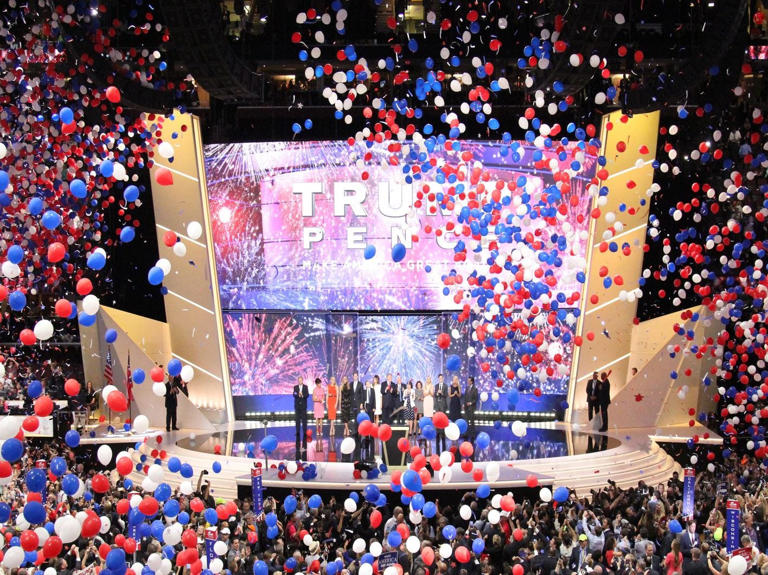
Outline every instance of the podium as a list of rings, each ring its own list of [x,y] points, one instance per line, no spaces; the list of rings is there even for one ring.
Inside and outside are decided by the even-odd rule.
[[[397,446],[399,440],[408,437],[408,430],[407,426],[403,426],[391,425],[392,435],[390,439],[386,442],[381,442],[382,446],[382,459],[389,469],[405,467],[407,464],[406,460],[409,455],[400,451]]]

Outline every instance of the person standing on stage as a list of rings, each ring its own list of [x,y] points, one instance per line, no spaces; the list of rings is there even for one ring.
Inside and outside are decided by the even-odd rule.
[[[398,391],[396,386],[392,379],[392,374],[390,373],[386,375],[386,380],[383,386],[382,396],[383,394],[382,419],[384,423],[391,424],[392,422],[392,415],[398,401]]]
[[[427,376],[423,388],[423,416],[431,418],[434,414],[434,387],[430,376]]]
[[[374,424],[379,425],[384,411],[384,394],[383,394],[379,376],[375,375],[373,379],[374,407]]]
[[[307,444],[307,402],[309,393],[308,388],[304,383],[303,377],[299,375],[297,384],[293,388],[294,408],[296,416],[296,457],[299,458],[300,450],[306,450]]]
[[[407,423],[408,427],[408,435],[409,437],[415,433],[415,418],[414,413],[415,391],[412,382],[409,381],[403,393],[403,407],[404,419]]]
[[[317,441],[321,441],[322,435],[323,422],[325,411],[325,400],[326,392],[322,385],[322,382],[320,378],[315,378],[315,386],[312,393],[314,418],[316,423],[316,437]]]
[[[335,427],[337,416],[337,411],[339,399],[339,395],[338,388],[335,377],[331,376],[327,390],[327,410],[329,421],[329,438],[335,438]]]
[[[367,387],[359,378],[358,372],[354,372],[352,384],[354,405],[357,411],[362,411],[366,410],[366,405],[365,407],[366,399]]]
[[[401,376],[398,372],[396,379],[397,398],[396,402],[393,408],[393,412],[399,408],[404,406],[404,393],[407,387],[403,382]],[[404,409],[399,411],[397,417],[392,417],[403,424],[403,422],[407,423],[408,421],[404,414]]]
[[[611,403],[610,388],[610,382],[608,378],[609,373],[603,372],[602,371],[597,393],[597,398],[602,418],[602,427],[598,430],[604,432],[608,430],[608,407]]]
[[[461,393],[458,375],[453,375],[452,382],[449,391],[449,419],[453,422],[461,418]]]
[[[342,381],[340,394],[341,414],[341,418],[344,423],[344,437],[350,436],[349,423],[354,419],[356,411],[355,412],[354,392],[353,388],[346,376],[342,376]]]
[[[439,374],[437,385],[435,386],[434,407],[435,411],[447,414],[448,410],[448,389],[445,383],[443,374]],[[445,450],[446,445],[444,429],[436,429],[436,451],[441,452]]]
[[[177,423],[177,409],[179,388],[175,383],[173,378],[170,376],[165,385],[166,389],[165,394],[166,422],[166,431],[178,430]]]
[[[415,400],[414,405],[415,419],[417,420],[423,415],[424,407],[424,390],[422,382],[418,380],[415,385],[414,389],[415,393]]]
[[[465,412],[468,425],[468,437],[474,440],[475,434],[475,415],[478,399],[478,391],[475,385],[474,377],[470,376],[468,379],[468,386],[464,395],[464,412]]]
[[[588,411],[588,419],[590,422],[593,418],[593,414],[599,412],[599,407],[597,399],[597,388],[599,385],[598,371],[594,371],[591,379],[587,383],[586,391]]]

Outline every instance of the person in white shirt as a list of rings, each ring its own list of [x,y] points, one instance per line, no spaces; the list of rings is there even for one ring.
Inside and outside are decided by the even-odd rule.
[[[588,540],[590,552],[602,551],[605,541],[605,535],[593,511],[585,511],[581,523],[582,529]],[[590,525],[587,519],[588,514],[591,516],[595,523],[594,527]]]

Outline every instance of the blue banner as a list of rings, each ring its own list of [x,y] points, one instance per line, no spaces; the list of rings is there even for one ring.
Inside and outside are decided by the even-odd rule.
[[[726,549],[729,554],[740,547],[740,539],[739,535],[740,529],[740,508],[738,500],[729,499],[726,504],[726,535],[727,539],[726,544]]]
[[[205,532],[205,551],[207,559],[207,563],[208,569],[210,569],[211,563],[217,556],[214,550],[214,546],[218,539],[218,532],[216,527],[206,527]]]
[[[682,509],[682,514],[684,518],[693,518],[694,512],[694,501],[695,481],[696,477],[695,470],[691,468],[685,468],[684,471],[683,490]]]
[[[263,498],[262,475],[262,471],[261,467],[256,467],[251,470],[252,486],[252,493],[254,512],[258,517],[263,511]]]
[[[138,542],[138,536],[139,524],[129,524],[128,527],[127,535],[128,537],[133,539]]]

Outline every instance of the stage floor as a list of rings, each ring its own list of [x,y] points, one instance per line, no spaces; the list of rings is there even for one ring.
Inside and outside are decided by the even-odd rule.
[[[543,486],[567,486],[584,495],[594,488],[604,487],[610,478],[625,488],[643,479],[649,486],[665,482],[674,471],[682,472],[680,467],[655,441],[684,442],[695,435],[701,436],[706,430],[700,426],[689,427],[614,429],[606,433],[591,432],[578,425],[562,423],[528,424],[528,435],[524,438],[511,437],[508,429],[495,430],[492,426],[478,426],[478,431],[491,429],[491,446],[474,456],[475,468],[485,469],[490,461],[498,461],[501,477],[491,486],[495,489],[511,489],[524,487],[528,475],[535,474]],[[196,477],[203,469],[207,469],[214,497],[236,498],[238,485],[250,485],[250,471],[256,462],[264,459],[247,457],[249,442],[255,445],[255,452],[259,453],[258,443],[267,433],[278,436],[278,451],[268,461],[263,476],[264,487],[287,487],[298,484],[312,490],[346,489],[358,490],[368,483],[374,483],[381,489],[389,490],[390,472],[373,479],[354,479],[354,455],[342,456],[339,447],[343,437],[339,434],[332,443],[326,435],[308,451],[303,461],[316,464],[317,476],[305,482],[299,473],[281,480],[272,465],[295,460],[295,435],[292,422],[272,422],[266,426],[253,422],[236,422],[220,425],[215,433],[184,430],[168,433],[158,431],[168,457],[176,456],[193,467]],[[454,489],[474,490],[478,483],[455,462],[450,481],[442,484],[437,477],[424,488],[428,490]],[[150,440],[133,455],[136,459],[158,446]],[[178,474],[166,473],[165,481],[175,488],[183,479]],[[211,468],[216,460],[222,465],[220,473],[214,473]],[[717,443],[723,440],[712,435],[705,443]],[[136,472],[132,477],[140,481],[144,476]],[[388,471],[401,468],[394,462]],[[105,443],[111,442],[109,437],[101,437]]]

